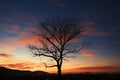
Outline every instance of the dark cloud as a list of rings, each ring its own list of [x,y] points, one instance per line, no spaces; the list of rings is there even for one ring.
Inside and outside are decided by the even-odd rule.
[[[65,7],[65,5],[64,0],[53,0],[53,4],[59,7]]]
[[[4,53],[0,53],[0,57],[11,58],[14,56],[9,54]]]

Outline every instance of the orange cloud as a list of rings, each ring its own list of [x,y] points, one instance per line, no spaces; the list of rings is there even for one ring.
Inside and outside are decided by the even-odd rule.
[[[19,34],[17,38],[16,36],[15,40],[17,41],[17,44],[21,45],[25,45],[29,43],[34,43],[36,38],[34,37],[36,36],[32,36],[34,35],[29,32],[25,31],[20,33]]]
[[[20,63],[15,63],[17,64],[3,64],[2,66],[9,68],[16,69],[22,70],[21,69],[23,70],[26,69],[30,69],[34,67],[30,66],[33,64]]]
[[[29,43],[35,43],[36,39],[31,32],[34,31],[34,28],[30,27],[28,27],[26,28],[22,31],[18,33],[17,32],[17,36],[10,37],[6,37],[2,38],[0,42],[1,46],[0,47],[1,51],[11,51],[19,47],[24,47]],[[15,29],[11,31],[11,32],[18,29],[18,28]],[[9,42],[9,43],[8,44],[8,42]]]
[[[4,53],[0,53],[0,57],[11,58],[14,56],[9,54]]]
[[[33,71],[42,69],[43,71],[45,68],[43,63],[29,62],[31,61],[29,61],[17,59],[16,57],[10,54],[4,53],[0,53],[0,66],[5,67],[12,69],[23,70],[28,70]]]
[[[89,50],[82,50],[80,54],[82,56],[87,57],[91,59],[94,59],[96,55],[95,54],[92,50],[88,49]]]
[[[21,60],[17,58],[14,56],[8,54],[2,53],[0,55],[0,67],[4,67],[12,69],[21,70],[26,70],[33,71],[40,70],[49,72],[53,73],[51,72],[55,72],[56,68],[49,69],[45,69],[45,67],[43,63],[38,63],[38,61],[36,62],[33,61],[33,62],[25,60]]]
[[[4,52],[7,51],[11,51],[15,49],[15,45],[14,47],[15,44],[12,43],[14,43],[13,39],[12,41],[10,37],[10,39],[4,38],[2,40],[1,38],[0,45],[1,43],[0,47],[0,51]],[[9,42],[9,43],[8,44],[8,42]]]
[[[14,50],[14,47],[8,45],[3,43],[3,46],[0,47],[2,51],[10,51]]]
[[[27,61],[23,61],[25,62],[22,62],[18,63],[20,62],[16,63],[4,64],[0,64],[0,66],[6,67],[11,69],[24,70],[28,70],[32,71],[42,69],[44,66],[44,64],[36,63],[29,62]],[[34,70],[34,68],[35,68],[35,69]]]
[[[0,53],[0,64],[8,64],[13,63],[20,62],[20,60],[16,59],[17,58],[13,55],[6,53]]]
[[[97,67],[87,67],[79,68],[79,69],[93,72],[119,72],[120,71],[120,67],[108,66],[99,66]]]
[[[111,72],[120,72],[120,67],[106,66],[99,66],[97,67],[80,67],[66,70],[63,70],[64,73],[71,73],[69,72],[74,73],[87,72],[108,72],[106,73]]]

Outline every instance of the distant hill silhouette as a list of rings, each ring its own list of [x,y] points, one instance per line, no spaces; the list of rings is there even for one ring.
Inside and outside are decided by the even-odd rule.
[[[35,78],[33,77],[38,77],[39,75],[39,79],[41,76],[43,78],[49,76],[50,74],[46,72],[40,71],[33,71],[35,72],[27,71],[22,71],[10,69],[4,67],[0,67],[0,80],[2,79],[3,80],[3,79],[12,80],[17,80],[21,79],[22,78],[23,79],[22,80],[26,80],[24,79],[23,78],[24,77],[25,78],[26,77]],[[17,79],[14,78],[20,78],[18,79]],[[11,79],[13,78],[15,79]],[[36,78],[35,80],[37,80]],[[31,78],[31,80],[32,80],[32,79]],[[33,80],[34,80],[34,79],[33,78]]]

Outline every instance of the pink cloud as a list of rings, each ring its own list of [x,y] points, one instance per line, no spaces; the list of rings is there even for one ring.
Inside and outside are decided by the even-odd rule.
[[[96,72],[116,72],[120,71],[120,67],[108,66],[100,66],[96,67],[88,67],[78,68],[85,71]]]
[[[89,50],[82,50],[80,53],[81,56],[91,58],[89,59],[94,59],[96,55],[95,54],[93,50],[87,49]]]
[[[5,18],[0,19],[6,21],[11,22],[14,20],[12,19],[7,17],[3,17]]]
[[[0,45],[1,43],[0,50],[0,51],[5,52],[6,51],[10,51],[14,50],[16,46],[15,45],[14,43],[17,43],[15,42],[14,41],[12,38],[3,38],[2,40],[1,38]]]
[[[1,29],[6,32],[11,33],[16,33],[20,30],[20,26],[16,24],[12,25],[11,26],[6,24],[2,24],[2,28]]]
[[[86,31],[82,33],[83,35],[96,36],[106,36],[111,34],[112,33],[101,31],[100,31],[92,27],[86,27],[85,29]]]
[[[106,36],[112,34],[108,32],[99,31],[95,31],[97,32],[93,32],[92,35],[97,36]]]
[[[91,35],[92,33],[93,31],[94,33],[94,28],[90,27],[86,27],[84,32],[81,34],[86,35]]]
[[[87,72],[108,72],[106,73],[113,72],[119,72],[120,71],[120,67],[108,66],[98,66],[94,67],[80,67],[66,70],[64,70],[62,71],[66,73],[70,72],[74,73]]]
[[[112,29],[115,31],[116,31],[120,30],[120,26],[116,26]]]
[[[3,51],[10,51],[15,49],[19,47],[24,47],[30,43],[33,43],[34,44],[36,40],[35,36],[32,36],[34,35],[30,32],[34,31],[33,27],[26,27],[24,30],[18,33],[17,32],[17,36],[11,37],[6,37],[2,39],[1,38],[0,45],[1,43],[0,49]],[[15,30],[18,29],[17,27]],[[15,27],[16,27],[16,26],[15,25]],[[13,31],[14,31],[14,30],[13,29]],[[9,42],[9,43],[8,44],[8,42]]]
[[[101,31],[92,27],[94,24],[95,26],[95,22],[93,21],[85,21],[87,22],[82,22],[81,21],[80,26],[84,26],[84,29],[87,30],[82,33],[83,35],[96,36],[106,36],[111,34],[112,33],[108,32]]]
[[[2,39],[1,38],[0,45],[1,43],[0,49],[3,51],[10,51],[15,49],[19,47],[24,47],[28,45],[30,43],[36,44],[36,38],[31,32],[35,31],[34,27],[29,26],[31,27],[25,27],[20,33],[19,29],[20,31],[20,26],[18,25],[12,25],[10,28],[9,26],[4,24],[3,30],[10,33],[16,33],[17,35],[18,36],[10,37],[6,37]],[[104,36],[109,34],[107,33],[103,33],[105,32],[98,31],[91,27],[87,27],[86,30],[87,31],[82,33],[85,35],[100,36]],[[5,43],[8,42],[10,43]]]
[[[87,21],[85,22],[81,22],[80,26],[81,25],[82,26],[89,27],[94,25],[96,23],[93,21]]]
[[[53,0],[53,4],[59,7],[65,7],[64,0]]]
[[[12,12],[11,16],[12,14],[12,17],[17,18],[15,19],[25,23],[26,24],[31,24],[31,22],[33,26],[34,22],[35,24],[37,20],[35,20],[41,16],[37,15],[36,15],[24,13]],[[42,16],[43,16],[43,15],[42,14]]]
[[[1,50],[4,51],[10,51],[14,50],[14,47],[13,47],[8,44],[6,44],[2,43],[0,47]]]
[[[65,7],[66,6],[62,3],[56,3],[57,6],[61,7]]]
[[[30,43],[33,43],[34,44],[36,40],[35,36],[32,36],[34,35],[28,32],[22,32],[22,34],[21,32],[17,38],[15,38],[18,42],[17,43],[22,46],[23,45],[24,46]]]

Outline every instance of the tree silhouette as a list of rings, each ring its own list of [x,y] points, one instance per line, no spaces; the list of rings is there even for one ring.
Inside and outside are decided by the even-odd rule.
[[[59,80],[61,80],[61,70],[62,64],[64,59],[69,57],[69,55],[74,54],[76,53],[84,47],[84,45],[74,46],[73,45],[80,41],[80,37],[81,38],[85,35],[81,34],[85,31],[84,28],[79,25],[79,21],[78,23],[76,20],[69,18],[61,18],[63,19],[57,18],[53,18],[55,19],[45,21],[45,22],[40,23],[40,25],[35,29],[37,29],[34,33],[37,37],[40,43],[40,45],[36,44],[38,45],[29,45],[28,48],[30,49],[34,56],[44,56],[50,58],[52,58],[56,63],[55,65],[51,65],[49,66],[45,63],[43,64],[47,67],[57,67],[58,79]]]

